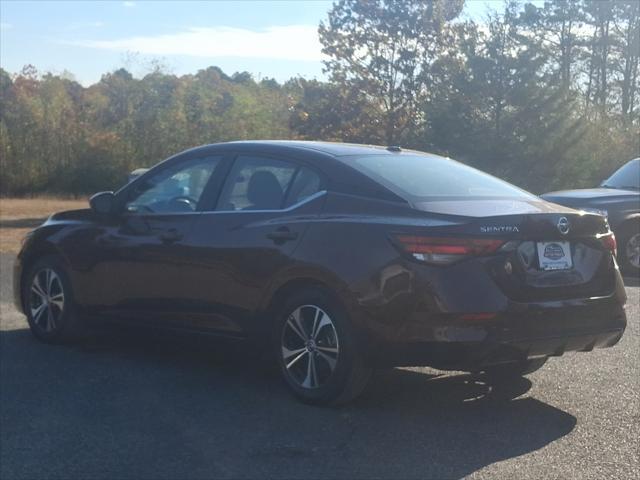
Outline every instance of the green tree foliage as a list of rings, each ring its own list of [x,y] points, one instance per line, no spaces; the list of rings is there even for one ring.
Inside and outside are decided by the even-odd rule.
[[[302,78],[289,80],[285,86],[291,98],[296,100],[292,107],[289,122],[290,129],[302,139],[311,140],[319,139],[357,143],[372,143],[377,136],[378,125],[375,113],[375,107],[356,92],[346,90],[335,84],[321,82],[314,80],[309,81]]]
[[[4,195],[24,195],[42,192],[85,194],[99,190],[116,188],[125,181],[127,173],[138,167],[150,166],[175,153],[197,145],[237,139],[267,138],[288,138],[292,135],[289,126],[291,100],[288,90],[273,81],[263,81],[258,85],[246,71],[230,77],[214,66],[196,74],[178,77],[155,70],[141,79],[135,79],[128,71],[121,69],[104,75],[99,82],[86,88],[75,82],[50,74],[41,75],[30,65],[14,77],[0,69],[0,92],[2,96],[0,115],[0,192]]]
[[[551,0],[539,6],[514,0],[506,1],[501,11],[488,11],[482,23],[459,19],[460,7],[457,2],[372,0],[336,2],[320,32],[334,89],[361,92],[378,110],[387,134],[374,136],[375,140],[401,139],[403,145],[452,155],[537,192],[559,187],[593,185],[625,161],[640,155],[640,117],[637,107],[640,83],[638,71],[640,23],[637,0]],[[412,62],[408,66],[393,55],[408,48]],[[393,96],[396,113],[389,113],[389,91]],[[423,19],[438,18],[434,24]],[[447,13],[435,15],[447,6]]]
[[[423,97],[428,94],[427,83],[430,65],[436,59],[446,37],[444,30],[446,23],[457,17],[462,11],[463,0],[425,0],[417,1],[395,0],[338,0],[329,13],[328,21],[320,24],[319,31],[323,52],[331,58],[326,62],[326,69],[335,83],[342,86],[352,95],[365,100],[373,107],[374,121],[380,126],[375,139],[392,145],[396,143],[407,129],[414,127],[419,123],[417,107]]]
[[[81,194],[121,186],[132,169],[153,164],[181,150],[202,144],[239,139],[301,139],[393,144],[449,155],[498,175],[537,193],[556,188],[595,185],[621,164],[640,155],[640,3],[636,0],[557,0],[534,4],[508,0],[499,11],[488,10],[483,21],[465,20],[462,0],[337,0],[319,28],[329,81],[294,78],[281,84],[269,78],[256,81],[248,71],[227,75],[215,66],[184,76],[168,75],[157,63],[144,78],[135,78],[124,68],[106,74],[96,84],[83,88],[67,71],[60,75],[37,72],[31,65],[12,75],[0,69],[0,194],[27,195],[43,192]]]

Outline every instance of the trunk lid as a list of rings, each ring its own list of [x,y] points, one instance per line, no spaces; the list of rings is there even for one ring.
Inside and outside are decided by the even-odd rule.
[[[472,200],[423,202],[415,208],[433,213],[459,216],[460,221],[452,225],[428,229],[438,235],[501,239],[506,243],[494,254],[473,259],[483,263],[492,277],[508,297],[517,301],[539,301],[597,296],[610,294],[615,284],[615,264],[612,256],[602,239],[610,233],[607,220],[599,215],[579,211],[542,201],[502,200]]]
[[[501,238],[507,240],[516,239],[539,240],[563,240],[594,236],[609,233],[608,221],[600,215],[577,210],[541,200],[499,199],[472,199],[454,200],[423,201],[412,206],[418,210],[438,215],[456,216],[458,221],[443,228],[448,232],[473,236]]]
[[[577,213],[577,211],[567,207],[551,203],[539,198],[493,198],[464,196],[466,197],[437,197],[432,200],[427,200],[414,203],[413,207],[419,210],[435,213],[451,215],[461,215],[481,218],[502,215],[545,213]]]

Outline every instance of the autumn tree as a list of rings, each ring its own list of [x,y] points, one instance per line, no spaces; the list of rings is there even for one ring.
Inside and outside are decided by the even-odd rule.
[[[443,32],[447,24],[461,13],[464,0],[422,0],[418,1],[396,0],[339,0],[332,8],[326,21],[320,24],[319,33],[324,52],[329,58],[325,63],[325,68],[334,83],[370,103],[375,108],[375,120],[379,127],[375,140],[391,144],[396,144],[406,131],[420,123],[418,105],[428,92],[430,68],[442,46]]]
[[[557,188],[595,185],[623,163],[640,155],[640,11],[638,0],[559,0],[534,3],[510,0],[478,19],[461,18],[462,0],[338,0],[319,29],[329,77],[325,81],[296,78],[280,83],[272,79],[256,79],[249,71],[227,74],[215,65],[187,75],[174,75],[156,61],[137,77],[124,68],[105,73],[97,84],[81,86],[70,73],[41,73],[30,65],[15,74],[0,69],[0,194],[27,195],[45,192],[79,195],[121,187],[131,169],[150,166],[175,153],[197,145],[240,139],[298,139],[394,144],[452,156],[538,193]]]

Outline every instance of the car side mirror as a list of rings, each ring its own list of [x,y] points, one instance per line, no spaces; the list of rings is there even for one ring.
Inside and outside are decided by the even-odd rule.
[[[110,214],[114,212],[115,208],[115,194],[111,191],[106,191],[97,193],[92,196],[89,201],[90,206],[93,211],[100,214]]]

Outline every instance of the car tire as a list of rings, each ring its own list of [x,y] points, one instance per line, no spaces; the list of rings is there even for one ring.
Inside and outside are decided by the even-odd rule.
[[[63,262],[56,256],[46,256],[36,261],[28,270],[23,287],[23,301],[24,309],[31,332],[37,339],[46,343],[64,343],[79,338],[83,330],[74,301],[70,282],[66,273]]]
[[[640,274],[640,221],[631,221],[622,225],[618,230],[617,236],[618,254],[618,261],[621,269],[624,273],[636,275]]]
[[[372,369],[366,365],[359,351],[350,319],[346,310],[338,300],[329,292],[321,288],[307,288],[292,295],[285,301],[276,316],[273,335],[273,345],[281,374],[292,393],[305,403],[319,405],[337,405],[351,401],[363,391],[371,377]]]
[[[484,372],[488,378],[495,381],[499,381],[515,379],[537,371],[544,366],[548,359],[548,357],[541,358],[538,358],[525,360],[525,361],[501,364],[489,367],[484,370]]]

